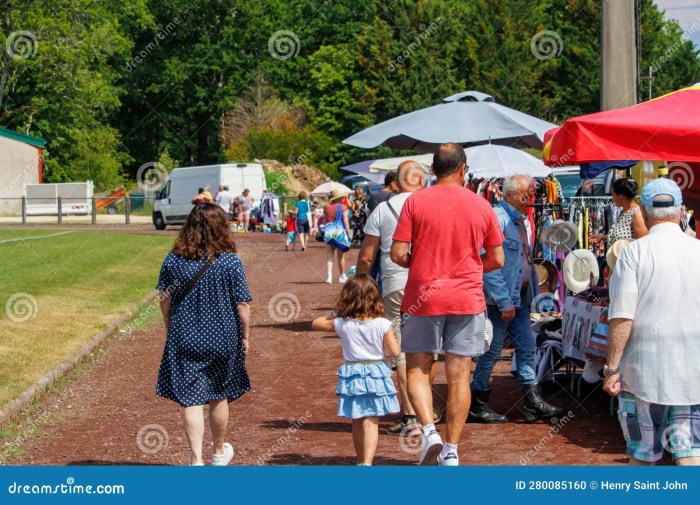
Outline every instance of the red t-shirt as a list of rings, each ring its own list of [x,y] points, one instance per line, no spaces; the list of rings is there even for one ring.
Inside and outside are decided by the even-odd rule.
[[[294,217],[286,217],[285,219],[287,232],[292,232],[296,231],[296,226],[295,221],[296,221]]]
[[[458,314],[468,315],[482,313],[486,308],[483,290],[483,265],[480,257],[482,248],[500,245],[504,239],[498,220],[489,203],[466,188],[437,185],[415,193],[408,198],[403,207],[393,240],[411,243],[411,262],[401,311],[408,314],[423,316]]]

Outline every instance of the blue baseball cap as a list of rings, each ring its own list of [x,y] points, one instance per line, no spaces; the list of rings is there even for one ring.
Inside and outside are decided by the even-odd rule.
[[[682,196],[680,188],[672,179],[664,178],[659,178],[651,181],[643,187],[640,197],[642,205],[650,207],[676,207],[682,205]],[[660,195],[667,195],[672,197],[673,201],[663,202],[654,202],[654,198]]]

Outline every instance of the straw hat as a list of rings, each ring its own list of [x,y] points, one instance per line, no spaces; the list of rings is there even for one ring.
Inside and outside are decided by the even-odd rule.
[[[622,251],[630,241],[624,239],[620,239],[615,242],[608,250],[606,256],[606,260],[609,267],[612,272],[616,263]]]
[[[540,242],[552,250],[559,252],[566,252],[571,250],[575,245],[577,241],[578,231],[576,225],[572,222],[559,219],[554,221],[551,225],[542,230],[540,237]]]
[[[332,202],[336,200],[341,199],[348,195],[349,194],[346,190],[339,188],[334,188],[331,193],[330,200]]]
[[[593,284],[597,283],[599,276],[599,266],[595,255],[590,251],[586,249],[578,249],[571,252],[566,258],[563,265],[563,279],[566,286],[574,293],[579,293],[589,288],[591,281],[591,274],[593,277]]]

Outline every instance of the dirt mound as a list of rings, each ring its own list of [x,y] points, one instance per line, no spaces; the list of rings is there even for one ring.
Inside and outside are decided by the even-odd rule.
[[[323,183],[331,180],[327,175],[320,170],[314,167],[302,164],[290,166],[286,165],[275,160],[269,160],[263,159],[261,162],[266,173],[271,172],[283,172],[287,175],[287,179],[284,183],[293,196],[303,190],[309,193],[319,185]]]

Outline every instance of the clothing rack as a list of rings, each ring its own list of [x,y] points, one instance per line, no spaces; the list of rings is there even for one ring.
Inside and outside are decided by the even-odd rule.
[[[529,207],[538,208],[560,208],[564,205],[563,204],[562,202],[550,202],[546,203],[533,203],[528,205]]]
[[[610,201],[612,200],[612,196],[575,196],[573,197],[565,197],[562,199],[567,201],[572,200],[580,200],[584,201],[593,200]]]

